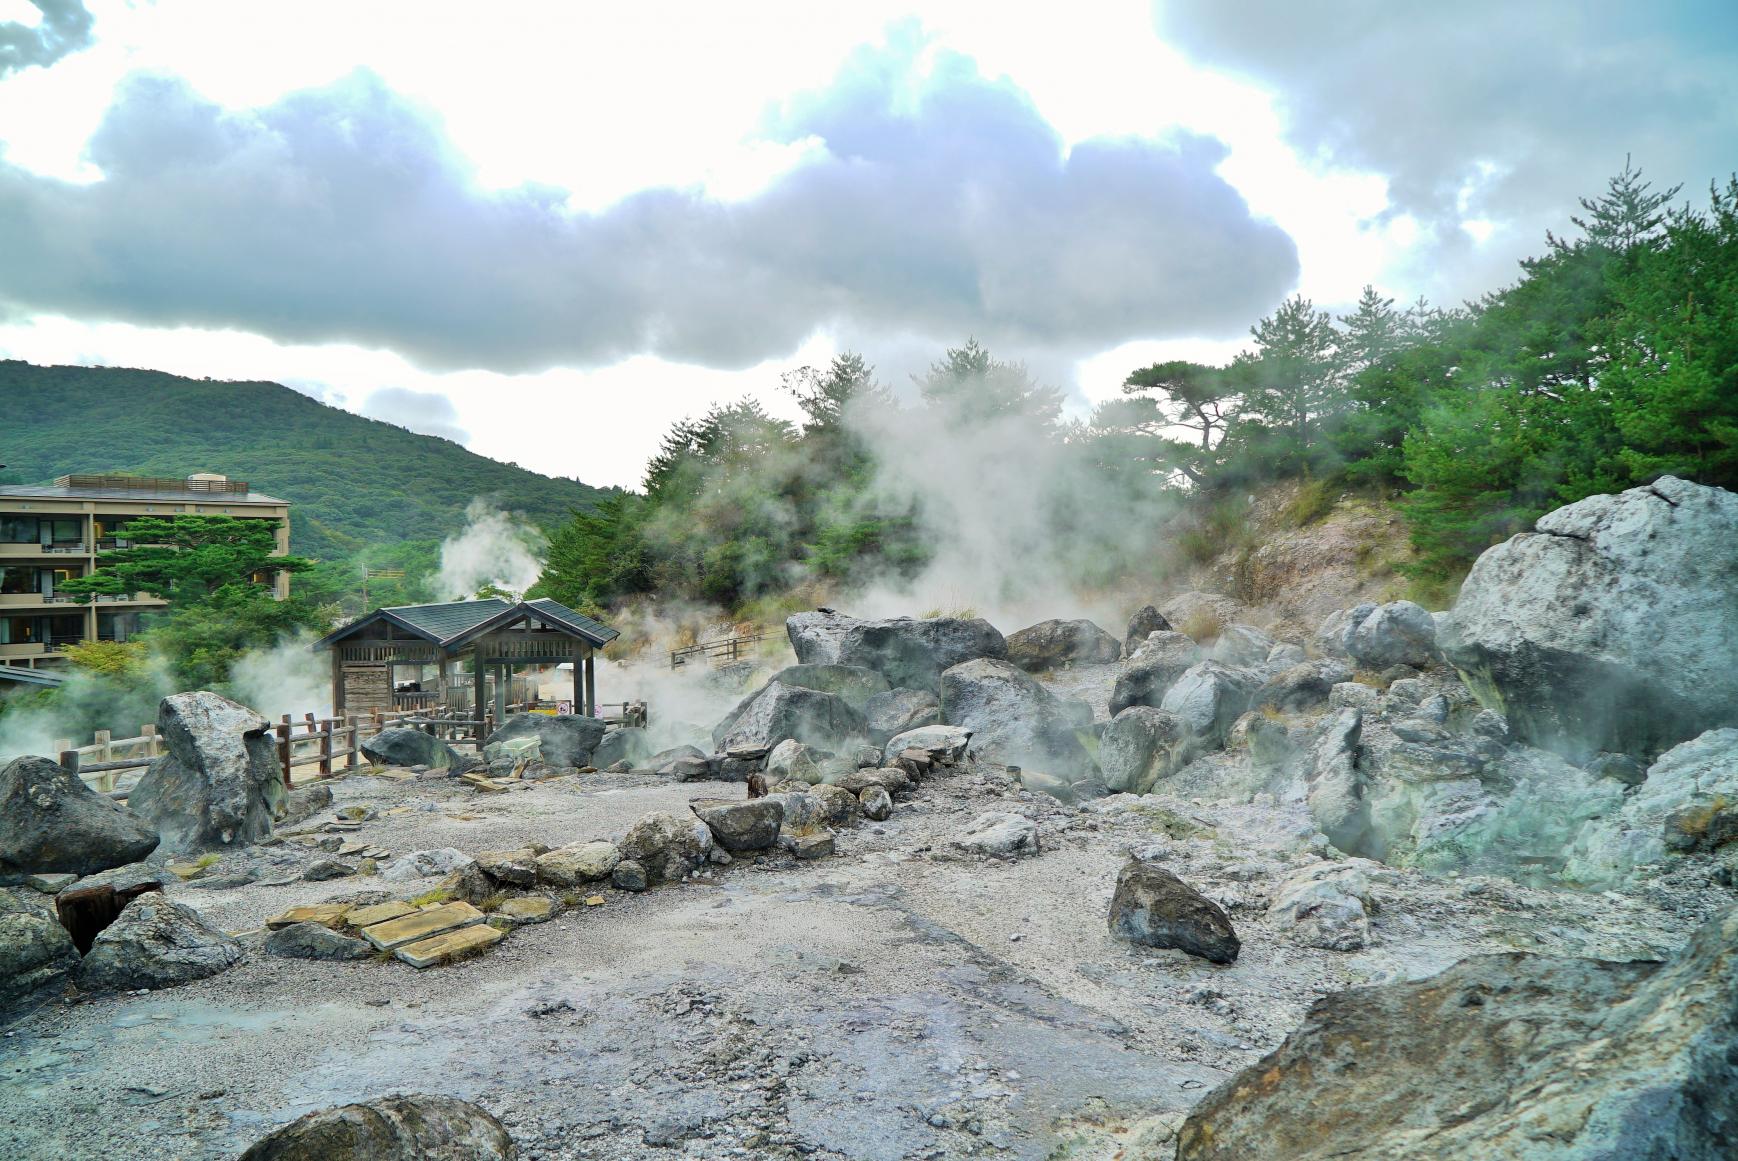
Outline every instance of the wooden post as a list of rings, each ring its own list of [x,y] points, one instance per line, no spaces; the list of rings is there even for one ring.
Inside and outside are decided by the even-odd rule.
[[[360,761],[359,747],[360,743],[360,731],[358,719],[355,714],[347,715],[348,728],[347,735],[347,747],[349,751],[346,761],[347,768],[354,769],[359,765]]]
[[[291,715],[285,714],[275,728],[284,787],[287,792],[292,786],[291,751]]]
[[[97,748],[96,758],[98,762],[108,762],[113,760],[112,731],[108,730],[97,730],[94,735],[94,743]]]
[[[595,716],[597,707],[596,702],[595,667],[595,654],[589,651],[584,661],[585,673],[585,713],[589,716]]]
[[[321,737],[319,772],[322,777],[330,776],[333,772],[332,766],[334,722],[329,720],[324,722]]]
[[[473,677],[473,692],[474,696],[471,717],[480,723],[488,711],[487,705],[486,676],[481,657],[481,649],[480,645],[471,647],[471,662]],[[479,744],[484,735],[478,734]]]
[[[80,755],[78,751],[73,749],[62,749],[59,754],[59,764],[70,772],[76,774],[80,764]]]
[[[156,727],[154,723],[149,723],[141,726],[140,733],[146,740],[146,757],[156,757],[160,752],[161,739],[156,735]]]

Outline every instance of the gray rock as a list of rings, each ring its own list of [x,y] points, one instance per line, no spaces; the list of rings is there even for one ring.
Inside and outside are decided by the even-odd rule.
[[[1348,625],[1343,638],[1346,653],[1357,665],[1379,670],[1401,665],[1423,669],[1437,660],[1436,623],[1428,611],[1410,601],[1396,601],[1375,607]]]
[[[989,761],[1034,768],[1070,781],[1096,771],[1054,694],[1007,661],[980,659],[953,666],[942,675],[940,697],[945,722],[972,730],[971,751]]]
[[[691,810],[710,830],[714,841],[727,852],[737,854],[767,849],[776,845],[784,812],[782,803],[769,797],[743,801],[697,800],[690,803]]]
[[[268,933],[265,942],[265,952],[279,957],[331,961],[357,960],[367,958],[373,950],[365,941],[342,934],[318,923],[303,922],[289,925]]]
[[[361,1103],[314,1111],[271,1133],[249,1147],[238,1161],[514,1161],[519,1155],[508,1133],[498,1120],[477,1105],[451,1097],[395,1094]]]
[[[808,689],[837,695],[859,713],[865,713],[868,702],[877,695],[887,693],[890,688],[887,679],[875,670],[858,665],[834,664],[800,664],[780,670],[772,679],[788,687]]]
[[[1089,620],[1051,620],[1041,621],[1006,637],[1006,660],[1024,670],[1031,672],[1044,672],[1072,664],[1105,664],[1118,660],[1123,646],[1114,637]]]
[[[795,858],[807,860],[833,856],[835,852],[835,837],[832,832],[823,830],[799,835],[793,835],[782,838],[780,842]]]
[[[1345,645],[1346,634],[1353,624],[1369,614],[1377,606],[1366,603],[1351,609],[1335,611],[1327,616],[1318,628],[1313,641],[1318,652],[1330,657],[1345,658],[1349,657]]]
[[[1273,638],[1262,630],[1246,624],[1233,624],[1224,628],[1209,652],[1209,658],[1234,668],[1254,667],[1263,664],[1276,644]]]
[[[1367,849],[1369,821],[1364,798],[1364,780],[1358,766],[1363,717],[1361,710],[1351,708],[1341,710],[1325,723],[1310,753],[1306,800],[1312,822],[1338,849],[1350,853],[1362,853]]]
[[[1372,686],[1349,680],[1333,685],[1328,700],[1331,709],[1355,709],[1366,712],[1375,712],[1379,707],[1382,695],[1381,691]]]
[[[1716,824],[1722,812],[1738,804],[1738,728],[1712,730],[1666,752],[1647,772],[1646,778],[1612,814],[1585,822],[1573,839],[1562,874],[1572,881],[1590,886],[1613,887],[1639,876],[1645,867],[1659,868],[1693,853],[1703,856],[1730,855],[1738,863],[1738,847],[1725,847]]]
[[[788,738],[825,750],[836,751],[868,735],[862,715],[841,696],[810,689],[787,686],[775,679],[742,702],[712,731],[715,744],[720,751],[752,747],[770,748]]]
[[[405,727],[391,727],[362,742],[362,755],[374,764],[398,767],[424,766],[430,770],[459,773],[471,768],[477,760],[460,754],[445,742],[428,733]]]
[[[1277,1049],[1213,1091],[1191,1113],[1180,1134],[1179,1161],[1235,1161],[1267,1157],[1314,1161],[1345,1157],[1414,1161],[1693,1159],[1729,1158],[1738,1114],[1738,996],[1738,910],[1729,910],[1703,925],[1671,961],[1620,963],[1519,953],[1470,957],[1430,979],[1334,992],[1316,1003],[1302,1025]]]
[[[667,776],[680,783],[709,779],[717,772],[718,766],[712,758],[704,756],[699,757],[688,755],[676,759],[662,766],[657,772],[661,775]]]
[[[348,877],[355,873],[355,867],[336,859],[320,859],[311,864],[302,874],[302,880],[310,882],[319,882]]]
[[[646,890],[649,884],[648,874],[641,864],[632,860],[625,860],[618,863],[611,874],[611,883],[619,889],[634,892]]]
[[[1202,659],[1202,653],[1195,641],[1180,633],[1162,631],[1153,635],[1134,652],[1116,680],[1109,702],[1109,710],[1113,717],[1131,705],[1159,706],[1168,691],[1184,673]]]
[[[787,634],[801,664],[840,664],[862,666],[882,674],[893,687],[938,690],[941,672],[957,664],[979,658],[1006,658],[1007,644],[997,629],[980,619],[951,618],[862,620],[834,613],[815,612],[793,615],[786,620]]]
[[[1246,670],[1234,669],[1215,661],[1206,661],[1193,666],[1180,677],[1164,696],[1160,708],[1176,716],[1186,731],[1204,746],[1221,746],[1230,728],[1241,715],[1249,709],[1257,686],[1257,676]]]
[[[893,813],[893,804],[891,796],[885,787],[877,785],[865,787],[858,796],[863,816],[873,821],[885,821]]]
[[[615,844],[599,840],[554,849],[536,857],[536,876],[537,882],[558,887],[574,887],[612,877],[623,860]]]
[[[775,746],[767,758],[765,771],[769,784],[776,784],[781,781],[794,780],[813,785],[821,782],[822,772],[818,755],[808,746],[791,739],[787,739]]]
[[[696,746],[684,744],[655,753],[645,760],[639,768],[661,773],[669,769],[679,760],[690,758],[705,761],[707,754]]]
[[[972,854],[1011,856],[1033,855],[1039,853],[1039,836],[1037,826],[1029,819],[1011,812],[991,812],[976,816],[950,844],[955,848]]]
[[[475,862],[470,856],[454,848],[437,848],[413,851],[385,865],[380,871],[381,878],[387,881],[400,882],[450,873]]]
[[[888,791],[890,795],[897,795],[910,789],[914,783],[908,774],[900,767],[881,767],[855,770],[834,783],[840,788],[854,794],[860,793],[871,786],[880,786]]]
[[[911,730],[940,723],[940,702],[932,691],[899,688],[871,697],[863,709],[869,740],[873,745],[884,746],[893,737]]]
[[[275,742],[265,719],[246,707],[207,690],[166,696],[159,705],[158,731],[170,752],[154,760],[128,798],[129,809],[159,834],[164,852],[181,853],[217,846],[252,843],[271,834],[274,817],[285,801]]]
[[[1091,730],[1095,724],[1095,712],[1091,704],[1083,699],[1060,699],[1059,706],[1061,713],[1070,726],[1077,730]]]
[[[1265,772],[1286,770],[1301,751],[1296,734],[1285,724],[1262,713],[1252,711],[1241,716],[1228,733],[1226,747],[1228,751],[1246,750],[1253,769]]]
[[[1612,778],[1626,785],[1641,785],[1647,776],[1647,767],[1628,754],[1602,752],[1586,763],[1585,768],[1590,776]]]
[[[287,793],[283,814],[277,821],[282,827],[293,827],[332,805],[333,799],[330,787],[321,781],[292,789]]]
[[[29,888],[0,887],[0,1014],[51,992],[64,984],[81,960],[71,937],[59,921],[53,900]]]
[[[1167,778],[1190,759],[1192,752],[1187,732],[1177,715],[1150,706],[1136,705],[1123,710],[1110,722],[1099,741],[1098,759],[1104,785],[1113,792],[1148,793],[1159,782]]]
[[[906,731],[890,739],[884,750],[885,760],[889,765],[894,764],[901,753],[907,750],[922,750],[938,763],[951,764],[963,759],[973,735],[972,729],[954,725],[932,725]]]
[[[542,760],[549,765],[559,767],[579,767],[593,764],[593,752],[605,736],[606,725],[596,718],[582,715],[554,715],[522,713],[508,716],[498,729],[485,739],[485,746],[522,738],[535,737],[539,740]]]
[[[621,858],[635,862],[644,868],[648,881],[653,884],[680,880],[705,865],[714,844],[711,830],[697,818],[681,820],[665,812],[655,812],[642,817],[631,826],[619,847]]]
[[[126,905],[114,922],[98,933],[74,976],[80,989],[86,992],[112,992],[144,988],[156,989],[217,975],[242,959],[242,948],[235,939],[205,923],[195,911],[156,892],[147,892]]]
[[[1370,932],[1368,905],[1370,896],[1369,873],[1379,865],[1361,858],[1340,862],[1321,862],[1304,868],[1287,877],[1274,891],[1268,910],[1269,917],[1301,945],[1350,952],[1368,945]]]
[[[1282,670],[1309,661],[1309,656],[1303,647],[1293,643],[1281,642],[1274,645],[1265,659],[1265,667],[1271,670]]]
[[[1111,935],[1144,946],[1177,949],[1222,965],[1235,962],[1240,950],[1240,942],[1223,910],[1161,866],[1131,859],[1118,874],[1108,918]]]
[[[534,887],[538,880],[538,851],[528,847],[504,851],[481,852],[474,857],[480,869],[494,881],[517,887]]]
[[[1147,605],[1136,612],[1130,619],[1126,628],[1123,651],[1123,656],[1130,656],[1155,632],[1172,632],[1172,625],[1153,605]]]
[[[628,763],[628,768],[651,756],[653,750],[648,731],[643,727],[628,726],[609,729],[596,744],[591,752],[591,764],[603,768],[609,768],[623,762]]]
[[[0,872],[63,872],[81,876],[139,861],[158,847],[158,835],[134,815],[87,787],[79,777],[46,758],[25,756],[13,760],[0,771]]]
[[[1340,662],[1332,659],[1319,659],[1312,661],[1306,660],[1286,668],[1266,680],[1256,692],[1253,704],[1257,708],[1271,708],[1282,712],[1293,713],[1315,709],[1328,702],[1337,685],[1351,681],[1352,671]]]
[[[819,803],[828,826],[836,829],[855,825],[861,817],[861,807],[857,793],[838,785],[824,784],[813,786],[807,793]]]
[[[1483,705],[1504,714],[1517,737],[1579,761],[1603,750],[1649,757],[1715,727],[1738,725],[1738,495],[1667,476],[1647,487],[1584,499],[1540,518],[1536,534],[1521,534],[1481,554],[1461,589],[1443,640],[1445,654]]]
[[[757,801],[773,802],[778,804],[783,810],[780,832],[782,837],[800,836],[828,829],[828,809],[822,799],[810,792],[806,785],[802,791],[789,791],[772,793]]]

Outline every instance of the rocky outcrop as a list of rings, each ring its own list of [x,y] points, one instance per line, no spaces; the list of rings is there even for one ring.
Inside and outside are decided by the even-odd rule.
[[[891,737],[923,726],[939,724],[941,720],[939,699],[931,691],[900,688],[872,696],[863,709],[870,744],[883,747]]]
[[[1603,750],[1650,757],[1712,728],[1738,725],[1738,494],[1665,476],[1650,486],[1585,499],[1539,518],[1535,533],[1518,535],[1479,556],[1443,629],[1443,651],[1483,704],[1504,714],[1517,737],[1579,761]]]
[[[717,751],[774,747],[787,738],[831,752],[866,736],[866,727],[862,717],[843,696],[784,684],[774,679],[739,705],[712,731]]]
[[[1429,612],[1411,601],[1398,601],[1380,605],[1361,605],[1350,611],[1341,634],[1342,651],[1355,663],[1371,670],[1385,670],[1396,666],[1427,667],[1438,659],[1435,621]]]
[[[1570,847],[1564,870],[1565,878],[1588,886],[1613,887],[1637,876],[1644,867],[1662,868],[1689,856],[1738,864],[1738,729],[1713,730],[1671,749],[1648,769],[1646,778],[1615,813],[1584,823]]]
[[[0,1013],[60,988],[78,966],[80,958],[71,936],[59,920],[52,899],[31,888],[0,888]]]
[[[1147,605],[1132,615],[1126,627],[1123,651],[1123,657],[1131,656],[1154,632],[1170,632],[1174,626],[1152,605]]]
[[[319,1110],[305,1115],[254,1143],[241,1156],[240,1161],[473,1161],[515,1161],[519,1154],[502,1124],[479,1106],[452,1097],[425,1095],[389,1095],[369,1102]]]
[[[877,671],[859,665],[837,664],[799,664],[779,671],[772,679],[790,687],[808,689],[837,695],[842,698],[856,711],[863,713],[870,699],[889,690],[888,680]]]
[[[714,845],[712,831],[698,818],[679,819],[667,813],[657,812],[642,817],[631,826],[619,847],[621,859],[635,863],[644,869],[650,884],[679,881],[706,863]]]
[[[1179,632],[1156,631],[1131,653],[1128,663],[1118,675],[1109,700],[1109,711],[1114,716],[1132,705],[1158,706],[1171,687],[1181,676],[1202,659],[1202,652],[1194,641]]]
[[[941,672],[959,663],[980,658],[1004,658],[1008,650],[1004,638],[989,622],[974,618],[897,618],[882,620],[862,620],[835,613],[819,611],[794,615],[786,619],[787,634],[801,664],[839,664],[866,667],[883,675],[892,687],[937,690]]]
[[[163,850],[174,853],[255,842],[271,834],[274,816],[286,799],[275,743],[265,719],[246,707],[207,690],[166,696],[159,705],[158,731],[170,752],[154,760],[128,800],[130,810],[158,832]]]
[[[1240,951],[1240,942],[1224,910],[1162,867],[1136,859],[1126,864],[1118,875],[1108,917],[1110,934],[1143,946],[1175,949],[1224,965],[1235,961]]]
[[[1071,782],[1093,772],[1093,765],[1056,696],[1028,675],[1004,660],[980,659],[953,666],[942,675],[940,699],[945,722],[972,730],[971,751],[989,761],[1038,769]]]
[[[1133,706],[1122,711],[1108,724],[1099,740],[1098,761],[1104,786],[1111,791],[1145,794],[1187,762],[1192,752],[1187,732],[1176,715],[1150,706]]]
[[[593,752],[605,736],[606,726],[596,718],[580,715],[552,715],[524,713],[511,715],[484,741],[486,745],[533,737],[539,739],[542,762],[555,767],[580,767],[593,764]]]
[[[79,777],[46,758],[24,756],[11,761],[0,772],[0,872],[64,872],[82,876],[139,861],[158,846],[158,835],[134,815],[86,786]]]
[[[1485,1161],[1490,1158],[1524,1158],[1530,1161],[1615,1161],[1619,1158],[1727,1158],[1738,1126],[1738,909],[1707,922],[1672,961],[1620,963],[1516,953],[1470,958],[1427,980],[1343,991],[1323,998],[1278,1049],[1208,1095],[1190,1115],[1180,1135],[1179,1161],[1235,1161],[1267,1157],[1312,1161],[1346,1158],[1392,1161]]]
[[[215,975],[230,968],[242,958],[242,948],[235,939],[206,923],[197,912],[156,892],[149,892],[128,903],[114,922],[97,934],[89,952],[84,957],[75,976],[79,989],[88,992],[111,992],[168,987]]]
[[[1095,623],[1085,619],[1067,620],[1051,619],[1033,625],[1009,635],[1006,639],[1006,660],[1029,672],[1045,672],[1070,664],[1104,664],[1116,661],[1121,654],[1122,644]]]
[[[1247,670],[1233,668],[1216,661],[1206,661],[1191,667],[1171,686],[1160,703],[1160,708],[1176,716],[1189,734],[1205,746],[1222,745],[1231,727],[1241,715],[1249,709],[1258,683],[1259,675]]]
[[[445,742],[428,733],[405,727],[390,727],[363,741],[361,747],[362,755],[374,764],[399,767],[424,766],[430,769],[459,773],[475,763],[472,758],[460,754]]]

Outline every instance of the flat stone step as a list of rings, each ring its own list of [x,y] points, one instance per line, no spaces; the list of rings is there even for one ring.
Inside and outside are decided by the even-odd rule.
[[[268,919],[265,924],[268,929],[275,930],[301,922],[312,922],[331,928],[336,927],[353,906],[349,904],[320,904],[293,907],[281,914]]]
[[[398,900],[391,900],[383,903],[353,909],[343,917],[345,925],[354,928],[364,928],[412,914],[417,913],[417,908],[406,902]]]
[[[472,924],[397,947],[394,953],[400,960],[420,969],[436,965],[462,954],[487,949],[505,937],[504,932],[486,924]]]
[[[457,901],[363,928],[361,934],[378,949],[389,950],[455,929],[481,923],[485,917],[481,911],[462,901]]]

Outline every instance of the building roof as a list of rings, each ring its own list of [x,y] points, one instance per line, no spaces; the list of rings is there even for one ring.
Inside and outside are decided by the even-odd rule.
[[[450,652],[478,636],[531,616],[600,648],[619,637],[618,632],[555,601],[545,598],[527,602],[510,603],[498,597],[478,600],[380,608],[332,632],[314,644],[315,648],[326,648],[370,624],[384,620]]]
[[[6,664],[0,664],[0,682],[11,681],[19,683],[46,686],[59,686],[67,680],[67,675],[44,670]]]
[[[174,488],[87,486],[57,483],[53,485],[0,485],[0,501],[9,498],[92,500],[97,499],[189,503],[212,505],[288,505],[289,501],[252,491],[236,492],[193,490]]]

